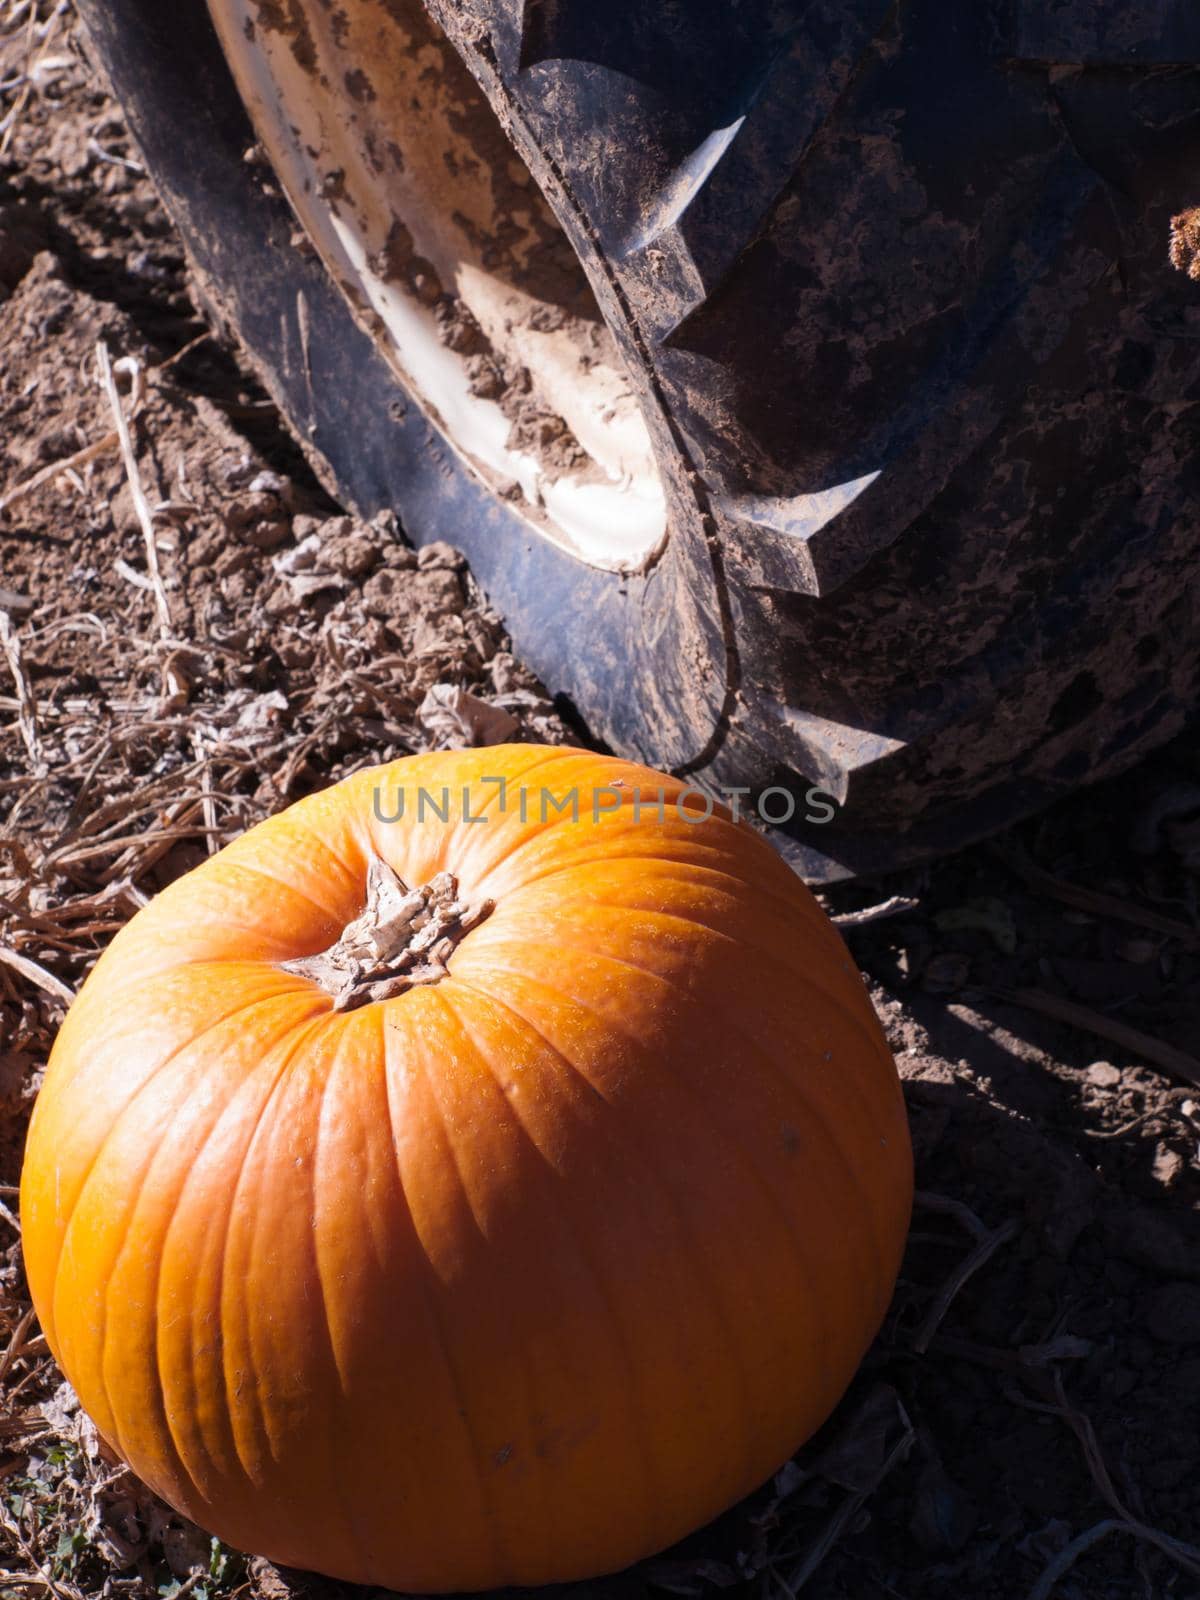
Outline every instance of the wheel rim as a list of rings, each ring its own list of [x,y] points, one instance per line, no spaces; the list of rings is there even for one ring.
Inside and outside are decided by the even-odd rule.
[[[662,553],[667,537],[667,500],[639,400],[574,250],[473,77],[419,0],[346,0],[337,9],[251,0],[207,0],[223,47],[267,156],[310,240],[367,330],[447,439],[499,496],[514,504],[534,531],[595,568],[628,572],[644,570]]]

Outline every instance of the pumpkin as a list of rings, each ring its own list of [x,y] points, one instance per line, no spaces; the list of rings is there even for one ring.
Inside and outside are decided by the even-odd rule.
[[[911,1154],[897,1072],[856,970],[819,905],[756,831],[651,770],[580,750],[516,746],[417,757],[357,774],[262,823],[154,898],[110,944],[59,1032],[32,1122],[20,1191],[28,1278],[48,1344],[104,1439],[171,1505],[233,1545],[347,1580],[428,1592],[599,1575],[667,1546],[761,1484],[832,1411],[882,1321],[897,1273],[911,1202]]]

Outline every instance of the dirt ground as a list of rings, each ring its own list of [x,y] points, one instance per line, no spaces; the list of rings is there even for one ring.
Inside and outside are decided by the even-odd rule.
[[[50,1361],[25,1298],[15,1194],[27,1115],[64,1005],[112,933],[158,888],[259,817],[359,766],[422,748],[514,737],[580,740],[511,650],[452,542],[414,554],[387,520],[363,527],[328,500],[235,352],[212,339],[191,303],[182,253],[64,3],[0,0],[0,1186],[0,1595],[332,1598],[346,1588],[227,1550],[172,1514],[106,1455]],[[905,1077],[921,1194],[893,1311],[858,1380],[829,1425],[762,1492],[664,1557],[576,1595],[738,1594],[917,1600],[1103,1600],[1200,1595],[1200,1331],[1200,1064],[1191,1053],[1200,1017],[1200,745],[1190,737],[1123,778],[933,868],[827,894],[865,975]],[[129,422],[145,504],[139,512],[119,446],[113,398]],[[101,344],[114,368],[106,391]]]

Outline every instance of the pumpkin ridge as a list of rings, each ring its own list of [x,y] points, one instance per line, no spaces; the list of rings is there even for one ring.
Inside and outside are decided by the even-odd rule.
[[[244,835],[242,840],[234,841],[232,848],[246,840],[245,860],[239,856],[221,863],[222,870],[219,876],[214,870],[213,879],[222,888],[229,886],[233,872],[244,872],[302,899],[326,921],[333,924],[337,923],[340,913],[329,909],[296,883],[281,877],[265,868],[249,846],[250,835]],[[336,852],[331,849],[323,836],[309,830],[324,849],[340,863],[352,883],[362,878],[362,872],[354,872],[344,866]],[[212,857],[214,865],[220,861],[220,857]],[[203,871],[203,862],[198,870]]]
[[[815,1270],[803,1241],[781,1200],[763,1179],[750,1153],[740,1140],[728,1138],[727,1142],[741,1158],[743,1163],[759,1181],[771,1204],[771,1208],[781,1216],[786,1232],[791,1239],[799,1277],[811,1286],[814,1282]],[[774,1074],[799,1100],[805,1111],[818,1122],[826,1136],[826,1141],[838,1164],[848,1175],[856,1191],[861,1195],[863,1191],[857,1170],[833,1134],[831,1121],[823,1109],[804,1095],[799,1084],[785,1075],[774,1065]],[[810,1294],[806,1301],[813,1309],[813,1340],[823,1387],[827,1392],[830,1388],[828,1357],[829,1333],[822,1300],[819,1295]],[[486,998],[503,1006],[525,1022],[590,1087],[595,1088],[581,1071],[507,999],[499,997],[461,978],[456,978],[459,986],[474,987]],[[883,1266],[883,1253],[872,1220],[863,1232],[876,1279],[886,1285],[891,1281],[890,1274]],[[545,987],[538,979],[515,969],[503,969],[537,987]],[[875,1316],[875,1323],[867,1337],[867,1345],[874,1336],[884,1313],[880,1312]],[[766,1054],[751,1040],[747,1040],[756,1057],[761,1058]],[[572,995],[571,1002],[596,1015],[592,1008]],[[637,1047],[638,1037],[620,1029]],[[654,1170],[652,1161],[646,1169]],[[834,1403],[841,1395],[834,1395]],[[748,1416],[748,1407],[742,1413]]]
[[[305,1236],[310,1241],[312,1274],[316,1282],[320,1299],[319,1323],[324,1333],[331,1368],[336,1373],[343,1410],[348,1397],[345,1376],[338,1355],[330,1312],[329,1292],[317,1237],[317,1208],[318,1186],[322,1173],[321,1146],[330,1090],[351,1036],[344,1030],[332,1046],[313,1119],[313,1138],[309,1168],[309,1227]],[[372,1558],[369,1541],[359,1527],[353,1497],[348,1488],[349,1474],[338,1470],[343,1419],[337,1405],[329,1405],[329,1433],[326,1444],[328,1494],[341,1510],[347,1544],[357,1555],[364,1582],[382,1584],[383,1578]]]
[[[546,862],[542,869],[522,878],[508,889],[506,898],[542,887],[558,877],[597,866],[664,866],[717,875],[729,883],[733,894],[744,895],[749,886],[755,895],[767,897],[795,913],[800,910],[813,929],[821,929],[829,919],[815,898],[805,888],[800,898],[783,892],[776,872],[768,871],[748,884],[746,878],[737,876],[735,853],[722,845],[707,845],[695,837],[696,825],[682,825],[692,830],[688,834],[656,832],[657,848],[639,851],[606,852],[599,840],[588,840],[587,853],[564,862]],[[522,839],[505,863],[516,857],[519,849],[544,847],[545,835],[541,833]],[[730,821],[721,828],[736,830],[736,838],[758,836]],[[720,861],[729,863],[729,868],[697,857],[702,850],[718,857]],[[685,848],[686,854],[667,853],[677,846]],[[677,881],[672,875],[666,875],[664,881]],[[772,865],[764,859],[763,866]]]
[[[700,876],[721,881],[708,885],[712,892],[740,900],[746,895],[746,882],[730,872],[704,862],[664,855],[660,852],[647,857],[619,856],[612,864],[617,867],[649,861],[662,870],[658,875],[658,881],[673,885]],[[793,889],[787,895],[773,884],[756,882],[753,887],[756,898],[770,901],[779,908],[781,914],[797,917],[809,932],[808,925],[828,932],[828,919],[817,901],[808,894],[798,899]],[[677,873],[670,868],[684,869]]]
[[[748,1467],[753,1450],[750,1428],[749,1384],[744,1352],[733,1332],[719,1292],[714,1288],[711,1269],[697,1243],[697,1223],[672,1186],[664,1180],[662,1164],[656,1161],[652,1151],[643,1149],[642,1169],[653,1188],[664,1197],[675,1222],[675,1229],[684,1248],[681,1254],[704,1289],[704,1296],[719,1324],[742,1392],[742,1403],[736,1409],[743,1426],[743,1466]],[[575,1062],[506,998],[502,1003],[536,1033],[564,1063],[572,1074],[588,1082],[587,1076]],[[737,1154],[742,1157],[756,1184],[760,1181],[748,1154],[741,1146],[730,1144]],[[599,1014],[573,996],[564,996],[574,1005],[594,1016]],[[635,1036],[621,1029],[639,1052],[644,1054],[644,1048]],[[661,1475],[656,1468],[653,1474],[657,1484],[661,1482]],[[641,1142],[635,1132],[634,1143],[641,1149]],[[605,1105],[612,1107],[612,1102],[602,1095]],[[685,1092],[694,1101],[695,1097],[685,1087]],[[718,1131],[716,1137],[722,1141],[725,1137]]]
[[[320,1159],[321,1137],[326,1124],[329,1095],[342,1069],[348,1044],[353,1039],[349,1028],[344,1028],[334,1047],[315,1120],[316,1138],[313,1145],[311,1195],[313,1234],[313,1262],[321,1300],[324,1331],[343,1401],[351,1400],[334,1333],[334,1319],[330,1316],[326,1274],[317,1240],[317,1207],[322,1185],[328,1183]],[[358,1554],[352,1582],[388,1587],[389,1570],[376,1559],[371,1541],[361,1531],[351,1490],[357,1469],[338,1472],[339,1423],[355,1416],[352,1407],[339,1418],[335,1409],[330,1408],[334,1435],[329,1443],[330,1477],[337,1502],[342,1508],[347,1539]],[[380,1121],[387,1124],[386,1145],[391,1158],[387,1165],[391,1186],[401,1205],[405,1207],[405,1194],[399,1171],[386,1061],[388,1044],[389,1010],[384,1005],[364,1009],[360,1027],[365,1033],[369,1016],[378,1052],[379,1073],[373,1074],[383,1098]],[[427,1327],[437,1328],[422,1273],[416,1274]],[[287,1564],[289,1556],[280,1553],[278,1559]],[[412,1230],[418,1253],[420,1241]]]
[[[773,1076],[821,1127],[828,1147],[860,1197],[866,1196],[857,1168],[836,1137],[832,1120],[814,1099],[805,1094],[801,1082],[790,1077],[747,1035],[734,1023],[730,1023],[732,1031],[742,1036],[755,1057],[770,1062]],[[799,1237],[781,1202],[766,1185],[749,1151],[736,1140],[732,1145],[769,1195],[773,1209],[783,1216],[787,1231],[795,1241]],[[876,1281],[888,1281],[889,1275],[884,1265],[881,1243],[876,1234],[872,1216],[870,1224],[863,1231]],[[619,1022],[605,1016],[583,1001],[572,995],[569,1000],[620,1033],[639,1049],[638,1035],[631,1033]],[[633,963],[607,956],[596,957],[592,959],[611,960],[620,965],[626,965],[673,988],[665,977]],[[512,967],[496,967],[535,985],[539,985],[539,979]],[[800,1252],[804,1262],[803,1273],[808,1276],[807,1258]],[[689,1093],[695,1099],[695,1091],[689,1088]],[[825,1357],[823,1352],[821,1360],[824,1369]]]
[[[703,865],[686,859],[664,856],[662,849],[623,852],[616,856],[606,853],[599,842],[589,840],[587,848],[595,851],[595,855],[582,855],[566,861],[546,862],[544,869],[523,877],[507,891],[510,895],[524,892],[541,886],[555,878],[585,869],[590,866],[612,862],[658,866],[665,860],[690,867]],[[504,864],[509,866],[524,849],[546,848],[546,831],[522,838]],[[685,844],[694,849],[704,848],[717,851],[718,846],[703,846],[682,835],[658,835],[660,845]],[[745,883],[728,874],[731,880],[744,889]],[[568,818],[563,817],[556,820],[560,825],[568,825]],[[721,872],[720,867],[709,867],[710,871]],[[548,822],[547,831],[556,824]]]
[[[90,1158],[70,1210],[61,1230],[51,1278],[53,1286],[49,1319],[52,1325],[56,1322],[56,1300],[60,1264],[71,1226],[93,1172],[117,1126],[141,1095],[177,1057],[200,1042],[208,1033],[259,1005],[282,998],[287,990],[273,995],[260,996],[248,1002],[237,1004],[228,1012],[208,1023],[196,1034],[183,1041],[168,1053],[130,1095],[113,1116]],[[70,1093],[76,1081],[73,1077],[64,1084],[62,1093]],[[163,974],[156,974],[147,982],[152,983]]]
[[[332,1365],[337,1375],[339,1391],[343,1401],[348,1400],[347,1376],[337,1349],[329,1307],[329,1292],[317,1237],[318,1223],[318,1188],[323,1171],[322,1146],[331,1089],[340,1071],[352,1036],[344,1029],[335,1043],[322,1086],[314,1121],[314,1133],[311,1156],[310,1213],[314,1274],[320,1289],[322,1311],[321,1322],[327,1333]],[[384,1035],[385,1015],[381,1010],[376,1012],[377,1043],[382,1065],[385,1049]]]
[[[866,1018],[858,1015],[848,1001],[831,994],[818,980],[801,968],[788,966],[784,972],[788,979],[817,991],[823,1002],[836,1009],[872,1047],[872,1055],[878,1055],[880,1039]],[[594,946],[571,938],[559,931],[551,948],[557,950],[569,945],[594,960],[604,959],[665,983],[685,1001],[695,998],[685,990],[679,989],[670,976],[629,958],[615,955],[610,952],[597,952]],[[701,927],[733,946],[741,942],[718,930],[676,913],[646,911],[640,914],[672,917],[690,927]],[[779,965],[781,959],[765,947],[755,947],[758,955]],[[523,943],[544,943],[548,941],[532,938],[526,931]],[[512,970],[516,975],[527,976],[517,970],[498,966],[496,970]],[[489,948],[486,958],[489,968],[493,963]],[[506,921],[505,932],[513,931],[513,924]],[[631,910],[625,907],[608,906],[614,910]]]
[[[836,1010],[870,1048],[872,1057],[879,1056],[881,1039],[872,1025],[873,1009],[864,1015],[846,999],[834,994],[806,969],[788,964],[769,946],[747,946],[747,942],[692,918],[665,911],[646,911],[638,914],[660,916],[681,922],[690,927],[701,927],[718,939],[735,948],[740,946],[752,948],[760,960],[783,969],[781,976],[788,981],[816,991],[824,1005]],[[560,944],[575,943],[575,947],[585,951],[591,958],[608,960],[666,983],[686,1000],[693,998],[687,991],[679,989],[670,976],[625,957],[606,952],[597,952],[593,946],[582,945],[565,937],[559,940]],[[846,954],[839,936],[837,946],[830,944],[830,953]],[[608,909],[623,911],[631,908],[609,905]],[[744,1032],[735,1020],[731,1025]],[[860,1093],[860,1099],[870,1099],[865,1093]]]
[[[461,1377],[451,1353],[444,1322],[437,1309],[425,1274],[434,1269],[423,1246],[405,1181],[403,1164],[400,1160],[391,1082],[390,1061],[398,1042],[394,1034],[403,1034],[409,1061],[416,1061],[438,1113],[444,1139],[449,1147],[444,1121],[428,1083],[428,1071],[422,1052],[416,1049],[412,1030],[406,1026],[403,1008],[394,1008],[384,1032],[385,1048],[384,1082],[393,1149],[396,1153],[396,1178],[419,1250],[421,1263],[415,1275],[433,1337],[432,1341],[448,1378],[455,1401],[455,1409],[478,1496],[478,1523],[488,1531],[497,1574],[508,1571],[507,1555],[501,1548],[501,1534],[494,1504],[487,1490],[481,1450],[470,1420]],[[451,1159],[457,1162],[451,1147]]]
[[[733,873],[697,860],[665,855],[661,851],[643,855],[623,854],[603,860],[582,860],[554,868],[550,874],[532,878],[513,890],[514,894],[536,889],[560,873],[583,871],[602,865],[611,870],[650,865],[657,869],[652,879],[641,873],[636,881],[661,883],[665,886],[688,885],[703,877],[709,891],[736,901],[744,901],[747,885]],[[781,919],[794,918],[807,935],[811,931],[809,924],[827,938],[831,924],[816,899],[806,894],[803,899],[782,892],[773,885],[756,883],[753,887],[756,898],[770,901]]]
[[[629,1437],[635,1440],[645,1476],[647,1504],[661,1502],[662,1475],[643,1430],[637,1426],[640,1400],[637,1366],[627,1332],[614,1302],[613,1293],[568,1208],[561,1208],[560,1215],[573,1244],[576,1259],[582,1262],[600,1300],[621,1356],[621,1365],[626,1375],[626,1410],[629,1415]],[[504,1092],[486,1051],[480,1050],[474,1032],[453,1001],[454,989],[445,985],[439,998],[452,1009],[462,1033],[488,1071],[512,1121],[541,1162],[546,1163],[551,1179],[562,1181],[509,1097]],[[588,1088],[606,1107],[611,1105],[581,1071],[531,1022],[504,999],[490,995],[471,984],[457,983],[458,990],[468,990],[490,1005],[508,1013],[519,1029],[531,1033],[562,1066],[567,1075]],[[539,1464],[539,1473],[543,1486],[547,1471]]]
[[[508,765],[517,753],[530,756],[516,773],[505,771],[502,775],[508,788],[519,786],[533,772],[583,757],[590,757],[590,753],[573,746],[539,746],[510,744],[469,752],[491,755],[493,765]],[[380,787],[386,787],[395,768],[416,760],[434,767],[452,769],[467,751],[437,751],[418,757],[401,758],[383,766],[352,774],[335,787],[370,784],[368,794]],[[379,829],[409,828],[410,820],[384,822],[375,816],[371,806],[363,803],[365,835],[363,855],[367,859],[372,853],[390,861],[388,852],[379,848]],[[444,858],[453,858],[458,868],[468,860],[463,846],[474,839],[478,825],[457,822],[445,825]],[[480,878],[501,869],[508,864],[509,856],[526,841],[519,835],[495,861],[487,864]],[[500,785],[495,785],[474,816],[490,815],[501,796]],[[519,819],[519,813],[506,807],[499,815],[506,821],[513,820],[519,829],[530,826]],[[458,877],[471,877],[469,873],[456,871]],[[367,794],[358,799],[365,803]]]
[[[162,1417],[183,1477],[203,1500],[207,1500],[186,1460],[166,1402],[166,1386],[163,1380],[162,1309],[160,1302],[163,1263],[167,1244],[180,1212],[180,1204],[192,1173],[202,1160],[206,1150],[227,1116],[236,1094],[218,1112],[181,1183],[162,1237],[161,1247],[154,1255],[154,1336],[156,1387]],[[224,1269],[229,1225],[233,1218],[243,1171],[258,1130],[279,1086],[287,1076],[302,1039],[289,1037],[295,1034],[307,1035],[318,1023],[320,1019],[308,1018],[300,1022],[293,1021],[276,1039],[272,1047],[283,1051],[247,1141],[231,1191],[224,1241],[218,1253],[220,1272],[216,1292],[217,1306],[221,1308],[224,1292]],[[224,1411],[230,1422],[230,1435],[236,1454],[249,1483],[254,1481],[241,1456],[232,1418],[226,1382]],[[189,1337],[189,1367],[194,1378],[194,1339]],[[221,1322],[222,1350],[224,1363],[225,1331],[223,1316]],[[239,1091],[251,1079],[253,1072],[238,1084]],[[210,1455],[209,1460],[216,1476],[221,1475]],[[114,1261],[113,1276],[118,1263]]]
[[[497,1006],[514,1017],[523,1029],[528,1029],[566,1069],[566,1073],[610,1110],[618,1109],[577,1064],[505,995],[496,995],[463,979],[455,979],[459,989],[470,989],[492,1005]],[[629,1379],[629,1394],[642,1404],[643,1382],[638,1379],[638,1365],[628,1333],[602,1271],[588,1250],[582,1256],[611,1319],[611,1323]],[[669,1494],[663,1493],[664,1477],[648,1440],[637,1426],[637,1417],[634,1413],[634,1426],[630,1427],[630,1437],[635,1438],[651,1492],[651,1505],[669,1501]],[[648,1536],[643,1543],[643,1555],[659,1547],[652,1530],[648,1530]],[[677,1205],[669,1207],[678,1222]]]
[[[99,1370],[106,1408],[112,1418],[118,1446],[122,1454],[127,1454],[121,1436],[120,1420],[111,1402],[108,1375],[109,1354],[108,1345],[113,1285],[129,1245],[132,1226],[163,1149],[168,1146],[171,1132],[180,1116],[188,1109],[192,1098],[190,1093],[179,1103],[164,1129],[159,1143],[140,1176],[128,1213],[130,1223],[108,1270],[103,1300],[103,1314],[99,1336],[100,1350]],[[161,1276],[162,1251],[154,1251],[152,1289],[154,1306],[153,1341],[155,1353],[155,1383],[150,1386],[153,1391],[153,1403],[171,1443],[171,1450],[182,1483],[196,1484],[182,1456],[168,1410],[159,1355],[160,1313],[158,1299]],[[224,1106],[208,1131],[197,1155],[197,1161],[223,1118]],[[162,1235],[165,1241],[178,1209],[178,1195]],[[286,1068],[286,1059],[278,1071],[276,1082]],[[287,1037],[290,1027],[279,1036],[278,1044]],[[186,1173],[180,1185],[180,1193],[187,1179]]]
[[[364,773],[354,772],[321,790],[291,803],[285,810],[266,817],[251,826],[221,851],[231,865],[245,866],[286,889],[292,887],[288,879],[275,877],[258,859],[264,838],[276,832],[281,819],[287,816],[289,833],[300,836],[302,843],[316,845],[329,856],[350,883],[361,881],[364,861],[368,853],[355,825],[346,825],[343,838],[357,853],[356,861],[347,861],[339,849],[335,849],[331,837],[337,831],[330,820],[339,818],[344,808],[344,799],[353,792]],[[337,803],[335,796],[343,797],[343,806]]]
[[[478,891],[490,875],[506,866],[512,854],[521,843],[519,815],[505,809],[498,814],[504,821],[515,820],[517,837],[508,843],[508,848],[494,861],[487,863],[481,872],[472,873],[461,869],[474,864],[474,852],[469,848],[476,838],[475,829],[479,824],[458,823],[454,826],[447,843],[447,853],[455,858],[456,877],[474,879]],[[506,781],[524,783],[531,773],[559,764],[562,758],[556,747],[549,747],[549,753],[527,763],[516,778],[505,773]],[[498,785],[491,792],[475,816],[492,816],[492,806],[500,802],[501,794]],[[481,843],[485,835],[479,835]]]
[[[260,1107],[246,1141],[230,1191],[230,1201],[225,1220],[224,1242],[218,1255],[220,1275],[216,1293],[222,1336],[222,1372],[226,1413],[232,1420],[240,1411],[231,1403],[229,1355],[232,1342],[226,1330],[233,1324],[226,1307],[227,1265],[230,1232],[236,1215],[239,1196],[250,1159],[267,1115],[301,1045],[311,1034],[320,1034],[324,1027],[324,1016],[319,1016],[295,1025],[282,1061]],[[278,1459],[265,1407],[252,1406],[271,1458]],[[253,1219],[247,1253],[252,1263],[257,1248],[262,1207],[256,1203],[249,1208]],[[234,1449],[249,1481],[254,1483],[254,1475],[244,1458],[237,1427],[230,1425]],[[246,1353],[253,1359],[253,1340],[248,1317],[243,1326]],[[259,1386],[257,1382],[247,1385],[251,1396],[257,1396]],[[260,1185],[269,1174],[260,1170],[258,1180]]]
[[[108,1344],[111,1325],[110,1304],[113,1278],[127,1247],[131,1228],[127,1227],[108,1272],[101,1304],[100,1326],[98,1331],[99,1349],[98,1369],[103,1402],[115,1436],[115,1444],[119,1453],[128,1457],[122,1439],[120,1419],[112,1403],[108,1376],[109,1354]],[[132,1223],[151,1176],[159,1151],[154,1151],[139,1178],[137,1190],[127,1216]],[[182,1482],[190,1481],[190,1476],[178,1454],[169,1425],[159,1383],[157,1397],[160,1402],[157,1408],[161,1418],[167,1425],[176,1467]],[[188,1107],[188,1096],[176,1108],[163,1133],[164,1144],[176,1120]]]
[[[529,1419],[547,1409],[541,1402],[527,1355],[522,1352],[521,1364],[526,1401],[523,1428],[526,1435],[526,1455],[535,1465],[542,1516],[538,1519],[544,1531],[543,1570],[550,1566],[548,1556],[553,1535],[548,1514],[550,1499],[546,1464],[534,1445],[533,1428]],[[524,1139],[542,1160],[542,1153],[528,1133],[510,1100],[503,1093],[491,1062],[476,1042],[444,984],[438,986],[431,1000],[443,1008],[453,1021],[459,1036],[470,1049],[483,1073],[490,1081],[501,1100],[510,1119]]]

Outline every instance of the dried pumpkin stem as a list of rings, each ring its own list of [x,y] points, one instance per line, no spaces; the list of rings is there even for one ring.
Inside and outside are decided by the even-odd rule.
[[[411,890],[386,862],[373,856],[368,869],[365,907],[327,951],[281,963],[283,970],[314,982],[333,998],[335,1011],[351,1010],[366,1003],[390,999],[415,986],[434,983],[447,975],[447,960],[462,937],[491,913],[495,903],[488,898],[472,903],[461,898],[457,879],[449,872],[439,873],[427,884]]]

